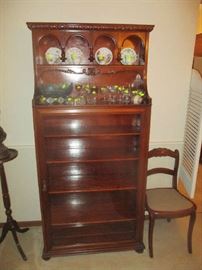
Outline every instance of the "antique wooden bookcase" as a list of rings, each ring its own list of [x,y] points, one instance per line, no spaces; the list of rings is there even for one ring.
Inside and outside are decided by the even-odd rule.
[[[149,32],[153,29],[153,25],[98,24],[78,23],[30,23],[26,25],[32,30],[35,88],[33,102],[33,113],[40,199],[42,218],[44,245],[43,258],[48,259],[52,256],[81,253],[134,249],[138,252],[143,252],[144,248],[143,240],[144,208],[148,146],[150,125],[151,100],[147,91],[147,69]]]

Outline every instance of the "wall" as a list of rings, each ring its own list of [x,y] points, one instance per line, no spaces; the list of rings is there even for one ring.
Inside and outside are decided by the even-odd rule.
[[[197,34],[202,33],[202,4],[200,4],[199,11],[198,10],[199,15],[197,16],[199,16],[198,21],[197,30]]]
[[[33,74],[31,33],[26,26],[26,21],[88,22],[151,24],[156,25],[151,34],[149,53],[148,80],[149,92],[153,100],[151,127],[150,146],[164,146],[181,148],[183,140],[185,117],[189,86],[197,19],[199,0],[99,0],[68,0],[64,1],[40,0],[0,0],[0,60],[0,123],[7,133],[6,145],[15,148],[19,151],[19,157],[6,165],[6,169],[12,201],[13,214],[17,220],[36,220],[40,219],[34,145],[31,103],[33,92]],[[0,222],[4,220],[3,208],[1,203]]]

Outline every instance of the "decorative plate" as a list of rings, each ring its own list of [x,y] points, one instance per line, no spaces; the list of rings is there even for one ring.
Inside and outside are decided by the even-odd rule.
[[[111,63],[113,59],[113,55],[111,50],[105,47],[102,47],[98,49],[95,54],[95,58],[96,62],[100,65],[107,65]]]
[[[124,65],[132,65],[136,62],[137,58],[137,55],[134,49],[130,48],[125,48],[121,50],[121,63]]]
[[[68,64],[74,64],[79,65],[77,64],[82,64],[84,58],[83,53],[79,48],[75,47],[70,47],[72,48],[67,49],[66,54],[67,59],[66,62]]]
[[[45,57],[47,62],[49,63],[47,64],[56,64],[61,63],[61,58],[60,60],[61,54],[61,50],[59,48],[55,47],[50,47],[45,53]]]

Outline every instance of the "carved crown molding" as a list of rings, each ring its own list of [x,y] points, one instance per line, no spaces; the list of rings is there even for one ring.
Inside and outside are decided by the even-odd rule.
[[[27,24],[28,28],[32,30],[35,29],[43,29],[56,30],[54,29],[63,30],[82,30],[111,31],[137,31],[144,31],[151,32],[154,27],[154,25],[148,25],[128,24],[101,24],[95,23],[97,24],[89,23],[58,23],[38,22],[27,22]]]

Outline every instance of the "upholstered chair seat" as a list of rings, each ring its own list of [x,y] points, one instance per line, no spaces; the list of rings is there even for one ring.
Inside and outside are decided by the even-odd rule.
[[[184,210],[189,209],[193,207],[193,203],[191,202],[176,190],[172,188],[156,188],[158,189],[153,189],[147,190],[146,195],[147,193],[147,202],[149,206],[149,208],[159,212],[164,212],[164,211],[173,213],[172,212]]]

